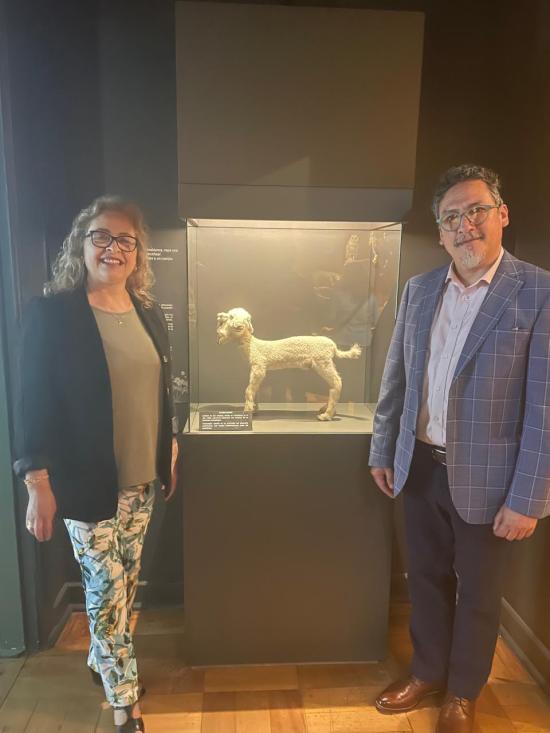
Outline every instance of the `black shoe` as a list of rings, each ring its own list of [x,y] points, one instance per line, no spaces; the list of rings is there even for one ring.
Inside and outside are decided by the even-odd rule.
[[[100,674],[91,668],[89,668],[93,683],[98,686],[103,687],[102,679]],[[140,686],[138,694],[138,699],[141,699],[146,693],[146,689],[144,686]]]
[[[124,724],[120,725],[115,725],[115,729],[116,733],[145,733],[145,729],[144,722],[142,718],[143,717],[135,718],[130,717],[131,713],[131,706],[126,709],[128,718]]]

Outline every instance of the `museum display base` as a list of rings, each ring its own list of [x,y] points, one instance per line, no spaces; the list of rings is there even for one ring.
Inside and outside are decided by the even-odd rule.
[[[363,434],[256,434],[184,434],[182,449],[182,484],[184,495],[184,590],[186,663],[194,665],[375,661],[386,657],[392,526],[392,504],[373,484],[367,465],[370,436]]]
[[[372,432],[373,421],[376,404],[349,402],[338,404],[336,413],[333,419],[329,421],[318,421],[317,414],[327,403],[317,402],[307,402],[303,403],[261,403],[257,411],[253,414],[252,425],[252,431],[256,433],[282,433],[286,434],[309,433],[338,433],[342,434],[353,433],[363,434]],[[200,413],[204,411],[211,412],[223,410],[232,410],[243,411],[242,403],[227,403],[222,405],[209,403],[200,403],[193,406],[190,412],[189,428],[191,432],[200,432]]]

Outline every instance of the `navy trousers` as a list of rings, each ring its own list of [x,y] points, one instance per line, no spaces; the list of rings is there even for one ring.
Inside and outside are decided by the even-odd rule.
[[[412,608],[410,628],[414,652],[411,672],[426,682],[442,682],[455,695],[473,699],[477,697],[489,676],[498,634],[505,563],[509,542],[493,535],[492,524],[467,524],[458,514],[450,497],[446,467],[434,460],[429,446],[417,440],[408,479],[404,489],[405,521],[408,552],[408,584]]]

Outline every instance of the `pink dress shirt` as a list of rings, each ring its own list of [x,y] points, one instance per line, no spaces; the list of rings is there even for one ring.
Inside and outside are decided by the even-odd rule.
[[[421,441],[440,446],[446,446],[446,427],[448,396],[455,369],[469,332],[505,251],[501,249],[499,256],[489,270],[475,283],[467,287],[459,280],[451,262],[441,298],[435,313],[430,335],[430,343],[424,377],[422,399],[417,425],[416,437]]]

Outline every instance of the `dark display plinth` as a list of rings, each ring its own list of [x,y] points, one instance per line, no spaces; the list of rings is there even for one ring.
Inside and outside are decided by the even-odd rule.
[[[184,588],[186,660],[191,665],[366,661],[380,660],[386,656],[391,549],[391,502],[376,489],[370,477],[367,464],[369,436],[296,434],[202,435],[191,433],[183,436],[184,548]]]

